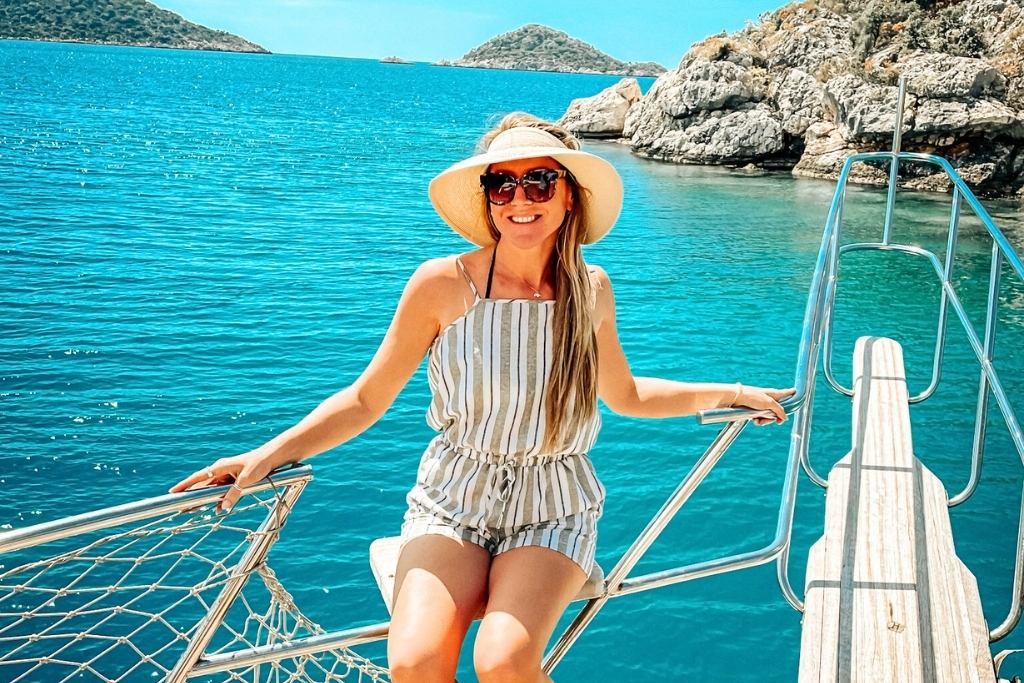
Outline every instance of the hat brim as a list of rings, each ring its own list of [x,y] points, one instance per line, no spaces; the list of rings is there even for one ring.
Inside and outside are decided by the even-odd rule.
[[[429,197],[439,216],[458,233],[477,246],[486,246],[494,242],[485,215],[486,205],[479,177],[490,165],[509,161],[541,157],[553,158],[569,171],[578,183],[586,222],[584,244],[591,244],[602,238],[612,227],[620,214],[623,200],[623,186],[620,176],[612,165],[602,158],[581,150],[560,149],[549,146],[524,146],[479,154],[454,164],[434,178],[429,185]]]

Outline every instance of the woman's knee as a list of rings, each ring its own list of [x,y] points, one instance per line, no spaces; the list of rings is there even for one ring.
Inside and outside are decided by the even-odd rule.
[[[457,665],[457,658],[453,660],[451,656],[435,648],[426,647],[413,642],[405,642],[391,638],[388,643],[388,666],[393,683],[431,683],[436,682],[451,683],[455,676]]]
[[[541,678],[542,673],[541,664],[543,644],[533,643],[527,632],[511,616],[492,613],[482,623],[477,635],[474,647],[474,667],[481,683],[496,683],[508,681],[516,682],[546,680]]]

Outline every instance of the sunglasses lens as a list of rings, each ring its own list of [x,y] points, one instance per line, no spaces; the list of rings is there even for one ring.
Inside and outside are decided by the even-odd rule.
[[[510,202],[514,196],[517,183],[515,178],[507,174],[497,173],[487,173],[481,176],[481,182],[486,194],[488,201],[494,204],[504,204]]]
[[[531,171],[524,175],[522,182],[527,199],[534,202],[545,202],[551,200],[554,194],[555,182],[558,176],[555,171],[543,169]]]
[[[517,185],[522,185],[527,199],[533,202],[547,202],[553,198],[559,172],[551,169],[536,169],[526,173],[521,179],[515,177],[507,173],[485,173],[479,177],[487,199],[491,204],[502,205],[511,202],[514,198]]]

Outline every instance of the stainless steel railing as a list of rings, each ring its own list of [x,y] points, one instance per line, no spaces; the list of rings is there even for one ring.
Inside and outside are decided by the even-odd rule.
[[[949,306],[953,307],[980,364],[980,375],[970,478],[964,490],[949,499],[951,507],[969,498],[980,480],[989,394],[994,395],[1020,459],[1024,463],[1024,437],[993,362],[995,334],[1003,261],[1024,283],[1024,264],[981,204],[948,161],[938,156],[899,152],[905,88],[900,87],[894,151],[853,155],[844,162],[825,224],[806,306],[794,377],[795,394],[782,404],[792,418],[789,454],[773,541],[764,548],[630,579],[626,575],[740,433],[745,422],[764,413],[745,409],[720,409],[703,411],[698,418],[701,424],[728,423],[674,493],[609,574],[605,594],[588,602],[553,648],[544,664],[550,672],[609,598],[776,561],[779,586],[785,598],[797,611],[804,608],[788,578],[788,564],[799,467],[817,485],[827,488],[827,481],[813,469],[808,455],[813,419],[813,399],[821,346],[824,342],[823,372],[832,389],[849,397],[854,392],[839,383],[832,372],[832,326],[841,255],[855,251],[890,250],[925,257],[933,267],[942,289],[932,364],[932,377],[927,387],[909,400],[917,404],[933,395],[940,381]],[[900,163],[913,162],[936,166],[949,177],[953,190],[944,260],[918,246],[892,243],[892,226]],[[979,339],[951,280],[963,202],[973,211],[993,241],[984,340]],[[842,244],[843,212],[850,173],[855,164],[871,161],[890,161],[890,177],[881,242]],[[997,640],[1008,634],[1020,620],[1024,593],[1024,496],[1023,492],[1010,611],[1002,623],[990,632],[990,640]]]
[[[783,404],[794,415],[789,462],[798,460],[812,482],[826,488],[826,480],[814,470],[809,459],[809,442],[813,418],[813,396],[820,344],[824,342],[823,373],[832,389],[850,397],[854,393],[835,378],[832,368],[832,326],[841,255],[856,251],[895,251],[925,258],[931,264],[941,288],[931,379],[921,392],[910,397],[911,404],[921,402],[933,395],[940,381],[949,307],[953,308],[979,364],[980,373],[969,481],[964,489],[949,499],[950,507],[962,503],[974,493],[981,476],[990,395],[994,397],[1020,459],[1024,464],[1024,436],[994,363],[995,334],[999,308],[999,294],[1004,264],[1024,283],[1024,264],[993,220],[948,161],[935,155],[879,152],[849,156],[842,168],[825,226],[806,309],[795,378],[796,394]],[[855,163],[888,160],[895,173],[900,163],[911,162],[933,165],[945,173],[953,187],[944,259],[922,247],[892,242],[891,226],[896,191],[890,186],[886,208],[886,223],[881,241],[842,244],[842,220],[848,176]],[[992,241],[991,259],[983,338],[979,338],[953,283],[954,263],[963,203],[971,209]],[[1019,527],[1011,605],[1006,618],[989,633],[992,641],[1005,637],[1020,620],[1024,595],[1024,497],[1022,493],[1021,523]],[[751,411],[727,409],[704,412],[699,419],[705,424],[752,418]],[[797,606],[785,571],[789,545],[778,558],[780,587],[790,603]],[[784,496],[779,515],[781,529],[794,512],[785,508],[790,501]]]

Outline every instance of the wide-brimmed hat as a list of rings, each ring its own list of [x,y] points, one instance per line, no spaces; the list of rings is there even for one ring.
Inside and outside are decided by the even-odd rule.
[[[609,231],[619,216],[623,198],[622,181],[614,167],[602,158],[584,151],[569,149],[554,135],[536,127],[520,126],[505,130],[494,137],[485,152],[456,163],[436,176],[429,185],[429,198],[440,217],[461,235],[478,246],[486,246],[494,242],[485,214],[487,207],[479,177],[492,164],[536,157],[551,157],[560,163],[576,179],[584,207],[585,233],[583,243],[590,244],[599,240]]]

